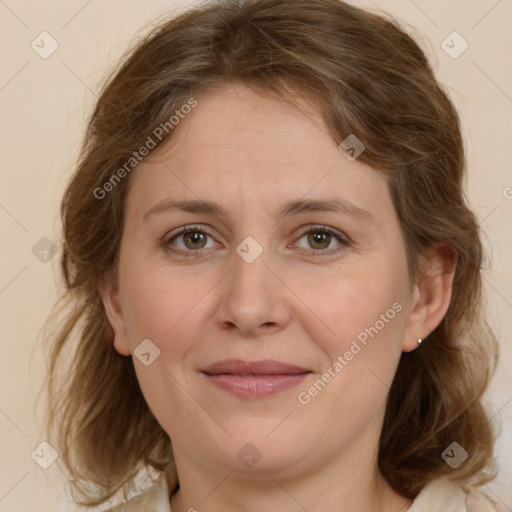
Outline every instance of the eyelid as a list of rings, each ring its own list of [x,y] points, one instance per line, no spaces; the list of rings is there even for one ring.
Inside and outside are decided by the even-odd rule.
[[[185,233],[190,232],[200,231],[212,236],[207,230],[211,227],[207,225],[197,224],[188,225],[182,226],[168,233],[164,237],[164,241],[167,243],[174,238]]]
[[[311,225],[307,225],[300,229],[299,236],[303,236],[303,235],[312,231],[312,230],[325,231],[338,236],[342,239],[348,242],[352,242],[352,240],[343,232],[337,230],[326,225],[318,224]],[[182,234],[195,230],[199,231],[204,232],[210,236],[212,236],[207,230],[211,227],[207,225],[197,224],[191,224],[176,229],[169,233],[167,233],[164,239],[167,242],[173,238]]]
[[[319,231],[319,232],[324,231],[338,237],[343,241],[347,243],[351,243],[353,241],[343,232],[335,229],[329,226],[325,225],[317,224],[308,225],[301,229],[299,237],[301,237],[305,234],[310,232]],[[320,251],[315,251],[318,252]]]

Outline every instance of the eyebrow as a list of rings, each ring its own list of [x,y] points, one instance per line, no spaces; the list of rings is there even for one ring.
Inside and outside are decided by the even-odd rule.
[[[326,200],[317,200],[313,199],[309,200],[299,199],[288,201],[282,206],[279,215],[284,218],[305,212],[322,212],[327,211],[339,213],[352,217],[370,220],[373,220],[373,216],[370,212],[355,205],[344,199],[338,198]],[[181,201],[165,200],[150,208],[143,216],[143,220],[152,215],[159,213],[177,210],[193,213],[213,215],[226,220],[229,216],[225,209],[217,203],[207,200],[187,200]]]

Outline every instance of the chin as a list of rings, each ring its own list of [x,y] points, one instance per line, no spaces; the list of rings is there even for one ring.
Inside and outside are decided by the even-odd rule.
[[[295,467],[303,457],[302,451],[308,451],[304,445],[304,440],[300,435],[300,429],[295,430],[295,435],[288,429],[283,429],[278,436],[273,430],[280,421],[264,422],[265,428],[255,426],[253,421],[253,425],[248,428],[242,428],[230,431],[234,438],[224,445],[227,450],[223,450],[222,453],[213,453],[212,456],[214,460],[223,462],[231,471],[240,472],[246,475],[250,473],[256,474],[261,473],[263,478],[268,478],[267,472],[275,473],[283,471],[287,472],[291,468]],[[270,429],[266,428],[269,423],[273,425]]]

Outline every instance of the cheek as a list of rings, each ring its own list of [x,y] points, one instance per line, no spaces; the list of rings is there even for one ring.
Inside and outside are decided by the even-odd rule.
[[[193,412],[197,417],[201,412],[194,409],[189,396],[185,390],[183,378],[183,367],[190,359],[190,351],[196,348],[195,342],[198,338],[197,331],[203,304],[200,300],[209,289],[214,285],[214,281],[207,276],[201,279],[168,268],[160,264],[154,265],[134,259],[120,263],[119,279],[122,284],[123,310],[133,356],[133,363],[141,390],[149,407],[164,429],[171,435],[185,436],[186,428],[181,432],[180,427],[187,424],[187,416]],[[143,340],[150,340],[153,345],[146,345],[145,353],[149,353],[149,363],[136,355],[142,352],[138,348]],[[179,423],[173,420],[177,417],[183,418]]]
[[[403,329],[405,313],[404,300],[407,294],[406,281],[401,274],[388,263],[380,265],[370,266],[363,268],[353,268],[340,272],[335,279],[326,280],[311,293],[307,300],[314,305],[313,311],[318,313],[318,317],[329,331],[331,336],[329,345],[337,352],[349,349],[351,341],[357,339],[363,343],[367,340],[377,336],[394,339],[399,332]]]
[[[131,339],[132,345],[145,338],[154,339],[163,351],[171,339],[175,349],[179,346],[179,340],[187,340],[187,333],[191,333],[194,323],[192,319],[194,315],[201,311],[201,299],[209,289],[214,286],[215,280],[203,274],[199,279],[197,274],[187,277],[187,273],[180,269],[173,269],[169,266],[159,264],[153,265],[143,261],[133,260],[120,267],[120,280],[122,284],[123,308],[125,320]]]
[[[407,276],[393,262],[375,266],[373,272],[371,266],[360,270],[354,269],[329,284],[324,283],[323,294],[315,293],[312,302],[322,321],[329,328],[329,333],[316,339],[326,357],[323,370],[325,379],[332,383],[331,392],[326,393],[324,399],[333,403],[339,409],[342,402],[346,408],[345,413],[361,409],[361,404],[369,404],[384,401],[393,378],[402,350],[402,342],[406,321],[406,312]]]

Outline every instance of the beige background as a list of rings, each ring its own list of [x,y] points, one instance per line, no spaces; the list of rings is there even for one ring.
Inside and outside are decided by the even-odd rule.
[[[56,296],[55,273],[59,259],[58,208],[61,195],[77,154],[86,116],[93,102],[101,78],[135,35],[149,29],[156,17],[193,2],[188,1],[84,0],[0,0],[2,64],[0,75],[2,186],[0,194],[1,255],[0,294],[0,313],[2,321],[2,342],[0,404],[1,459],[0,486],[0,512],[56,512],[74,510],[67,502],[57,462],[44,471],[30,456],[44,438],[40,429],[42,412],[37,412],[35,406],[45,367],[40,338],[41,327]],[[383,0],[373,2],[352,0],[354,4],[382,8],[412,25],[460,112],[467,141],[470,173],[467,190],[471,204],[479,216],[492,261],[485,275],[490,320],[501,342],[502,356],[498,372],[488,396],[497,421],[503,426],[496,454],[501,466],[500,479],[489,488],[508,510],[512,510],[512,486],[504,484],[512,482],[512,345],[509,338],[512,325],[512,272],[510,263],[512,199],[512,75],[510,61],[512,50],[512,0]],[[456,59],[448,55],[440,44],[455,30],[470,44],[466,51]],[[40,53],[51,48],[49,36],[39,36],[45,30],[58,44],[56,51],[45,60],[30,47],[33,40]],[[463,47],[452,35],[447,41],[453,53]],[[54,240],[57,251],[53,258],[47,241],[39,241],[44,237]]]

